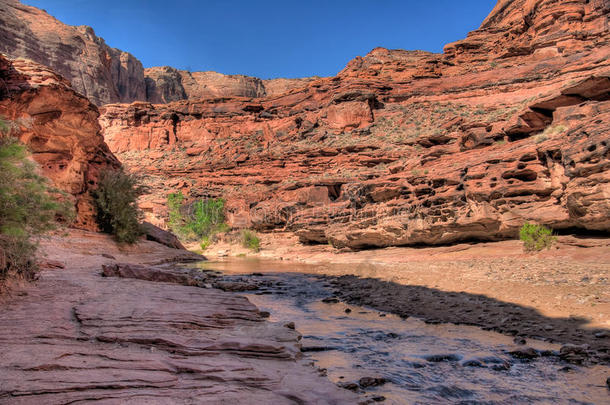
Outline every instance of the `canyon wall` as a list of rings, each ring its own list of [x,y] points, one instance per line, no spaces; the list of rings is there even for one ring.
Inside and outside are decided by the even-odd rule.
[[[146,100],[152,103],[166,103],[181,100],[194,100],[219,97],[245,97],[256,98],[281,94],[293,89],[305,86],[315,78],[293,79],[276,79],[264,80],[254,77],[239,75],[226,75],[215,72],[192,72],[176,69],[168,66],[145,69],[145,75],[147,95]]]
[[[167,67],[157,67],[144,69],[141,62],[129,53],[110,47],[87,26],[68,26],[42,10],[21,4],[18,0],[3,0],[0,4],[0,52],[12,58],[25,58],[49,67],[71,82],[74,89],[87,97],[98,106],[109,103],[143,101],[162,103],[179,100],[212,97],[231,97],[235,96],[262,97],[305,85],[312,79],[280,79],[266,80],[240,75],[225,75],[214,72],[190,72]]]
[[[90,191],[96,186],[100,170],[107,168],[117,168],[121,165],[108,148],[100,132],[98,121],[99,111],[88,99],[74,91],[66,80],[48,68],[25,59],[10,60],[0,55],[0,117],[14,122],[13,134],[29,147],[33,158],[41,167],[42,174],[51,179],[55,186],[71,195],[74,201],[77,216],[74,227],[92,230],[96,229],[94,208],[91,200]]]
[[[330,243],[339,247],[361,248],[416,244],[439,244],[471,239],[488,240],[514,237],[524,221],[535,221],[555,228],[610,231],[610,66],[609,3],[602,0],[501,0],[480,28],[461,41],[447,45],[443,54],[378,48],[352,61],[334,78],[318,78],[301,87],[268,97],[222,97],[172,102],[162,106],[145,103],[105,105],[101,119],[107,144],[132,171],[143,174],[153,193],[141,201],[150,219],[162,224],[166,215],[165,200],[169,192],[182,191],[193,197],[225,197],[232,225],[266,231],[279,230],[295,232],[305,243]]]
[[[85,26],[71,26],[64,24],[42,10],[21,4],[18,0],[3,0],[0,4],[0,52],[12,58],[25,58],[49,67],[71,82],[74,89],[87,97],[94,103],[98,105],[111,102],[127,102],[146,99],[146,90],[142,64],[131,54],[112,48],[105,44],[104,40],[96,36],[92,28]]]

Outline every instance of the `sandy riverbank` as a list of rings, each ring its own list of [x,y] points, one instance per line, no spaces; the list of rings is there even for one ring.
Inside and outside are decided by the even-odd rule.
[[[530,308],[549,318],[575,318],[584,319],[584,327],[610,329],[610,239],[561,236],[555,248],[535,254],[525,254],[519,241],[508,241],[419,248],[397,247],[382,249],[358,251],[339,251],[327,245],[302,245],[292,236],[285,234],[261,234],[262,248],[258,254],[230,244],[214,245],[205,251],[206,256],[213,260],[223,256],[249,257],[301,264],[316,264],[317,272],[332,275],[353,275],[373,278],[407,286],[420,286],[448,293],[463,293],[486,296],[491,299]]]

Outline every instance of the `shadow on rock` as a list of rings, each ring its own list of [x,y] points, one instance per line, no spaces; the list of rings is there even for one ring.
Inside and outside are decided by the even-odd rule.
[[[396,314],[402,317],[418,317],[429,323],[449,323],[471,325],[515,336],[515,343],[525,343],[523,338],[534,338],[564,344],[559,354],[563,359],[578,364],[599,363],[610,364],[610,331],[602,329],[590,329],[585,327],[588,320],[580,317],[558,318],[546,317],[534,309],[494,299],[486,296],[459,292],[448,292],[420,286],[404,285],[375,279],[352,276],[332,277],[332,284],[336,288],[335,297],[350,303],[369,307]]]

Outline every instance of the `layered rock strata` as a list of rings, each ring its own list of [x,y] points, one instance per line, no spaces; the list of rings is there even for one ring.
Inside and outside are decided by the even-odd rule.
[[[0,52],[13,58],[26,58],[51,68],[71,82],[75,90],[84,95],[97,105],[112,102],[128,102],[146,99],[146,91],[143,66],[133,55],[108,46],[101,37],[96,36],[92,28],[87,26],[71,26],[64,24],[42,10],[21,4],[18,0],[5,0],[0,3]]]
[[[290,89],[304,86],[313,79],[280,79],[266,80],[240,75],[225,75],[214,72],[190,72],[169,67],[157,67],[144,69],[142,63],[131,54],[109,46],[89,26],[69,26],[49,15],[46,11],[25,5],[16,0],[3,0],[0,4],[0,52],[13,58],[26,58],[51,68],[72,83],[75,90],[87,97],[98,106],[109,103],[143,101],[162,103],[179,100],[209,97],[231,97],[235,96],[260,97],[277,94]]]
[[[72,196],[76,210],[76,227],[93,230],[97,228],[94,218],[95,214],[91,198],[90,191],[96,187],[100,172],[107,168],[115,169],[121,166],[104,141],[98,122],[99,113],[97,107],[86,98],[73,90],[67,81],[46,67],[25,59],[9,60],[0,54],[0,116],[12,122],[11,133],[27,145],[32,153],[32,157],[40,166],[43,175],[51,179],[55,186]]]
[[[230,97],[247,97],[256,98],[280,94],[299,87],[304,87],[315,78],[297,79],[276,79],[264,80],[254,77],[239,75],[226,75],[215,72],[192,72],[176,69],[168,66],[145,69],[146,93],[146,100],[152,103],[165,103],[182,100],[195,100],[207,98]]]
[[[51,258],[64,260],[65,270],[43,270],[39,282],[3,304],[0,310],[0,348],[3,354],[0,359],[0,404],[51,404],[83,402],[166,404],[170,403],[213,404],[231,403],[242,404],[343,404],[360,402],[354,394],[335,386],[301,358],[297,332],[278,323],[271,323],[244,297],[214,289],[190,286],[198,283],[189,281],[191,272],[169,267],[132,266],[130,275],[125,273],[130,265],[117,265],[93,252],[107,252],[121,260],[163,261],[186,256],[185,251],[174,251],[152,242],[146,242],[120,251],[109,238],[99,235],[77,234],[45,246]],[[110,277],[101,277],[100,272],[103,262],[109,268],[122,269],[123,273],[106,272]],[[119,278],[114,276],[133,276],[136,271],[136,278]]]
[[[417,244],[437,244],[474,239],[498,239],[516,236],[517,229],[527,220],[558,228],[610,232],[610,147],[607,140],[610,127],[610,40],[608,21],[610,6],[604,1],[564,0],[501,0],[484,23],[466,39],[446,46],[444,54],[376,48],[366,56],[354,59],[336,77],[314,80],[305,87],[263,99],[238,97],[174,102],[163,106],[144,103],[105,105],[101,121],[108,145],[135,172],[144,174],[154,193],[141,202],[151,220],[163,223],[166,194],[180,190],[194,197],[223,197],[227,200],[230,220],[234,226],[252,227],[260,231],[287,230],[295,232],[305,243],[327,243],[354,248]]]

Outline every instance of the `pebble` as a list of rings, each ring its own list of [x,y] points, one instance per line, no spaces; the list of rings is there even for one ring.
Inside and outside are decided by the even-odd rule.
[[[363,377],[358,381],[359,385],[363,388],[370,387],[379,386],[384,384],[389,381],[384,378],[374,377]]]
[[[429,355],[423,356],[424,359],[430,362],[435,362],[454,361],[458,361],[462,358],[461,357],[455,354],[431,354],[433,355]]]
[[[540,356],[539,352],[534,349],[530,347],[526,347],[526,348],[510,351],[509,354],[514,357],[520,359],[532,359],[536,358]]]
[[[359,389],[359,385],[355,383],[351,382],[353,383],[343,383],[337,384],[341,387],[345,389],[353,391],[357,391]]]
[[[475,359],[468,359],[461,362],[460,365],[464,367],[484,367],[484,364],[481,362]]]
[[[515,337],[513,340],[514,343],[520,345],[524,345],[526,344],[526,340],[524,338],[520,337]]]

